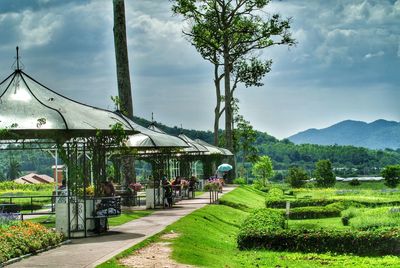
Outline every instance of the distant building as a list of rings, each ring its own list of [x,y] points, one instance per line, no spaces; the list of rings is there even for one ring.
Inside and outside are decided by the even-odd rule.
[[[54,178],[44,174],[40,175],[34,173],[30,173],[14,180],[14,182],[21,184],[46,184],[53,183],[55,182]]]

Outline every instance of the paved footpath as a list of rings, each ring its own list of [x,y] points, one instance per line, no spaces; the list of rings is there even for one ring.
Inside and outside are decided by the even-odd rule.
[[[165,209],[157,210],[152,214],[110,229],[109,233],[105,235],[78,239],[73,239],[71,243],[39,254],[10,265],[6,267],[27,267],[31,268],[36,267],[71,267],[75,268],[82,267],[94,267],[104,262],[123,251],[163,230],[167,226],[196,210],[203,207],[209,203],[209,193],[204,194],[191,200],[183,200],[177,203],[173,209]],[[234,187],[224,187],[223,195],[224,194],[234,189]]]

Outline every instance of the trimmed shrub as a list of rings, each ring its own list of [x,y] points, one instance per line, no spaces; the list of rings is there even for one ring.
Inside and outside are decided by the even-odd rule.
[[[244,178],[239,177],[239,178],[234,179],[233,182],[235,184],[242,185],[246,185],[247,183],[246,184],[246,179]]]
[[[351,200],[329,199],[299,199],[295,200],[288,200],[292,203],[290,205],[292,208],[297,207],[323,206],[329,205],[335,203],[341,203],[347,208],[351,206],[358,207],[374,207],[389,206],[393,206],[400,205],[400,201],[383,201],[379,202],[375,201],[357,201]],[[286,200],[281,198],[274,198],[276,199],[266,198],[266,207],[271,208],[286,208]]]
[[[363,256],[400,255],[400,229],[369,231],[359,231],[319,230],[279,229],[277,230],[261,233],[252,233],[246,234],[242,232],[238,235],[237,241],[239,249],[265,249],[283,251],[310,252],[320,253],[327,252],[333,252],[343,254],[348,254],[350,253]]]
[[[277,210],[264,208],[260,209],[255,209],[244,221],[241,227],[240,231],[239,236],[256,235],[261,234],[265,234],[271,231],[283,228],[285,224],[285,219],[283,213]]]
[[[290,216],[289,214],[290,219],[315,219],[320,218],[339,217],[341,212],[340,208],[327,206],[323,207],[319,206],[317,207],[302,207],[294,208],[290,210]]]
[[[296,200],[290,200],[290,204],[291,208],[300,207],[321,206],[325,206],[333,203],[337,201],[333,200],[321,199],[298,199]],[[286,200],[275,198],[276,199],[268,198],[266,200],[266,207],[271,208],[285,208],[286,206]]]

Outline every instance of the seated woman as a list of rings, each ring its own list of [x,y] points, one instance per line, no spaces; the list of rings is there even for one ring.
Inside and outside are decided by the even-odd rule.
[[[112,216],[121,215],[121,210],[120,203],[114,198],[101,198],[99,203],[96,206],[95,215],[93,216],[97,217],[95,220],[95,231],[98,233],[104,232],[108,230],[108,221],[107,217]],[[111,181],[101,182],[103,197],[111,197],[115,196],[115,188]]]

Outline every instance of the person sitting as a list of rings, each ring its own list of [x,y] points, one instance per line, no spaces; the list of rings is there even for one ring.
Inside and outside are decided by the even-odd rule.
[[[107,198],[101,198],[101,202],[96,205],[96,209],[94,213],[96,218],[95,221],[95,232],[100,233],[108,231],[108,216],[112,216],[121,214],[120,206],[117,202],[115,198],[108,198],[115,196],[115,188],[111,180],[101,183],[102,191],[102,195]]]
[[[195,193],[196,183],[197,180],[195,176],[192,176],[189,180],[189,184],[188,188],[189,198],[193,198],[195,197]]]

